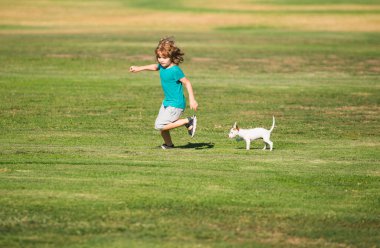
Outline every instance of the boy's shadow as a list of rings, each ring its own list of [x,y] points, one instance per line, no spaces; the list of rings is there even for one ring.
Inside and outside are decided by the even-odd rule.
[[[188,144],[180,146],[176,146],[176,148],[185,149],[195,149],[199,150],[204,149],[212,149],[214,147],[214,143],[209,143],[211,142],[205,143],[191,143],[189,142]]]

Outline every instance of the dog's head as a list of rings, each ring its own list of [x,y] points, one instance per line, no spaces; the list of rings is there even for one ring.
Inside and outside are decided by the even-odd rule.
[[[230,129],[229,138],[232,138],[236,137],[239,131],[239,129],[236,122],[235,122],[232,128]]]

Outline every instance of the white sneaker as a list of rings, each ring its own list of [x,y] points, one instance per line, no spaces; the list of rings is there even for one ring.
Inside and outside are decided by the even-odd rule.
[[[169,146],[165,144],[163,144],[162,146],[161,144],[161,148],[165,150],[169,149],[173,149],[174,148],[174,144],[170,146]]]
[[[197,125],[197,118],[194,114],[190,119],[188,124],[185,126],[189,127],[191,126],[193,127],[189,130],[188,131],[189,135],[192,137],[194,137]]]

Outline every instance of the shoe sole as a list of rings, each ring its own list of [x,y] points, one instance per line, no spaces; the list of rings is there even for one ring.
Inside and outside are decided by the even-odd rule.
[[[197,120],[196,116],[194,116],[193,123],[192,133],[191,137],[193,137],[195,135],[197,124]]]
[[[174,147],[172,147],[161,145],[161,147],[163,150],[174,149]]]

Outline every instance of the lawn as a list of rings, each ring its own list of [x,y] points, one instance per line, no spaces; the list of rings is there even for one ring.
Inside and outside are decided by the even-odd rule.
[[[52,1],[48,0],[20,1],[0,0],[0,247],[380,247],[380,170],[379,166],[380,130],[380,3],[371,0],[321,1],[274,0],[270,1],[169,1]],[[185,62],[180,66],[193,85],[200,110],[196,111],[199,121],[196,137],[190,138],[184,128],[173,130],[172,136],[177,149],[165,150],[158,148],[164,141],[153,127],[163,96],[157,72],[128,73],[129,66],[155,63],[153,51],[160,37],[173,35],[185,53]],[[228,131],[236,120],[242,128],[262,127],[270,128],[273,115],[276,119],[276,126],[272,134],[274,151],[262,151],[262,141],[254,141],[250,151],[245,151],[245,142],[228,139]],[[184,115],[189,116],[194,113],[188,108]]]

